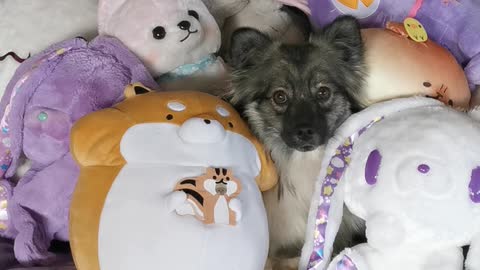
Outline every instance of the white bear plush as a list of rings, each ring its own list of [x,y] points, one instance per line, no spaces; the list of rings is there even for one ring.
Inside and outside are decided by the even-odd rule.
[[[40,52],[53,44],[61,41],[79,36],[89,39],[93,38],[97,33],[96,16],[97,4],[97,0],[0,0],[0,97],[2,96],[8,83],[21,62],[30,56]]]
[[[100,34],[113,36],[122,41],[124,45],[139,57],[158,81],[162,89],[167,90],[189,89],[202,90],[208,92],[222,91],[226,87],[227,75],[223,60],[215,54],[220,49],[221,37],[219,28],[215,20],[201,0],[100,0],[98,14],[99,30]]]
[[[346,270],[458,270],[463,269],[464,260],[461,247],[465,245],[471,245],[465,264],[468,270],[480,270],[480,143],[480,124],[466,114],[452,109],[434,100],[426,98],[405,98],[382,103],[373,106],[347,120],[327,146],[323,168],[319,177],[311,207],[307,240],[303,250],[300,269],[329,270],[341,269]],[[341,220],[343,201],[352,213],[365,220],[367,228],[366,234],[368,242],[344,251],[330,262],[333,242]]]

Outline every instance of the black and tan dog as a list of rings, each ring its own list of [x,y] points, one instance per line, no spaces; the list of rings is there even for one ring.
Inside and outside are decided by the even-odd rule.
[[[264,198],[268,214],[270,231],[270,256],[278,262],[273,269],[294,269],[304,241],[307,217],[315,179],[319,173],[325,144],[337,128],[355,109],[354,97],[363,87],[366,70],[364,62],[364,49],[358,23],[353,17],[346,16],[339,18],[319,32],[312,34],[310,42],[299,45],[288,45],[270,40],[266,35],[251,29],[241,29],[236,31],[232,38],[231,64],[234,68],[232,89],[227,98],[244,114],[254,132],[270,152],[280,175],[279,185],[272,191],[265,193]],[[338,239],[338,246],[348,245],[354,232],[359,231],[362,224],[350,219],[347,214],[339,236],[346,239]],[[293,266],[288,265],[293,261]]]

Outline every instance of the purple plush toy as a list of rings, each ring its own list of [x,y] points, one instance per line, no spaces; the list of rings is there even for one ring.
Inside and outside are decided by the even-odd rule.
[[[22,152],[31,162],[31,169],[23,176],[15,187],[7,180],[0,181],[0,236],[14,239],[14,249],[17,260],[25,265],[49,263],[54,256],[47,251],[52,239],[67,241],[69,236],[68,221],[70,199],[77,181],[79,170],[72,158],[69,149],[70,128],[76,120],[93,111],[108,107],[122,100],[125,86],[138,81],[154,90],[157,85],[141,62],[115,38],[99,37],[89,43],[79,38],[62,42],[27,60],[19,67],[9,84],[0,105],[0,129],[0,163],[2,171],[0,177],[7,179],[15,174]]]
[[[384,28],[388,21],[397,22],[403,22],[405,18],[412,17],[418,20],[425,28],[430,39],[447,48],[464,68],[472,91],[475,85],[480,85],[480,0],[474,0],[309,0],[312,16],[312,20],[316,26],[323,26],[329,23],[337,17],[344,14],[352,15],[360,19],[361,25],[366,28]]]

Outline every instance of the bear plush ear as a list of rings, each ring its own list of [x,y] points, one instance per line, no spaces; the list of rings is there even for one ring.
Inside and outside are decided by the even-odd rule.
[[[135,84],[130,84],[125,88],[124,93],[125,98],[127,98],[127,99],[135,96],[144,94],[152,92],[154,92],[153,90],[147,87],[140,83],[133,83]]]
[[[113,14],[115,14],[118,10],[126,1],[127,0],[99,0],[98,7],[98,24],[99,34],[101,35],[105,34],[105,29],[107,26],[107,24]]]
[[[75,123],[71,131],[71,152],[74,158],[80,166],[84,167],[91,166],[121,166],[126,163],[120,152],[120,143],[123,136],[128,129],[135,124],[129,117],[120,111],[114,108],[109,108],[92,113],[82,118]]]

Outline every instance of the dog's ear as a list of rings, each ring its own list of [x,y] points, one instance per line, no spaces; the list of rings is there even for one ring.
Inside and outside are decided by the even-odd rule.
[[[359,64],[363,63],[364,47],[360,29],[360,25],[357,19],[352,16],[347,15],[339,17],[320,31],[312,35],[312,42],[316,42],[327,41],[343,53],[342,58],[344,61],[352,64]]]
[[[264,34],[256,30],[249,28],[240,28],[232,34],[229,54],[230,60],[230,65],[236,69],[247,68],[253,64],[257,57],[257,53],[266,49],[272,42],[270,38]]]

